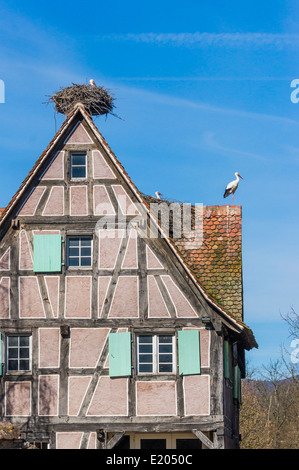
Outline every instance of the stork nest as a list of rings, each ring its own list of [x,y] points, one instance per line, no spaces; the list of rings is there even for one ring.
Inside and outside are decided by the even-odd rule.
[[[73,83],[70,87],[63,88],[52,96],[49,96],[47,103],[55,103],[55,110],[60,113],[65,115],[69,114],[77,103],[81,103],[90,115],[104,115],[111,114],[116,116],[113,112],[114,107],[115,109],[114,100],[115,100],[104,87],[87,85],[88,84],[81,85]]]

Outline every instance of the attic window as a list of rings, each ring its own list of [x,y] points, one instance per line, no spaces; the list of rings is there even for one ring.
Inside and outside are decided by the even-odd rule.
[[[79,179],[86,178],[87,172],[86,153],[84,152],[79,153],[75,152],[77,153],[71,153],[70,163],[71,165],[70,171],[71,175],[71,179],[74,179],[81,178]]]

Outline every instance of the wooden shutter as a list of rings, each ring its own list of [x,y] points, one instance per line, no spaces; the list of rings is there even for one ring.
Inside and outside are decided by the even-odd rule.
[[[231,348],[229,341],[224,340],[224,377],[228,379],[231,379],[231,365],[232,361]]]
[[[131,332],[123,332],[121,333],[109,333],[109,377],[116,377],[131,376]]]
[[[179,330],[178,333],[178,344],[179,366],[179,374],[186,375],[200,374],[200,339],[198,330]]]
[[[3,350],[2,338],[2,334],[0,331],[0,376],[2,376],[2,370],[3,356],[2,358]]]
[[[241,403],[241,374],[239,366],[235,366],[234,368],[233,385],[233,398],[234,398],[239,402],[237,403]]]
[[[62,246],[62,239],[61,235],[53,234],[51,235],[35,235],[33,241],[34,263],[34,272],[61,272]]]

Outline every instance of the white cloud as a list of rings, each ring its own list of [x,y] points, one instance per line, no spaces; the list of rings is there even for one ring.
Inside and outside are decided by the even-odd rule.
[[[236,156],[246,158],[251,158],[263,161],[269,161],[269,158],[259,154],[242,150],[236,148],[228,147],[218,143],[215,137],[215,133],[211,132],[204,133],[204,141],[205,147],[211,150],[227,156],[234,157]]]
[[[184,32],[182,33],[143,33],[135,34],[131,33],[123,34],[114,34],[98,37],[96,39],[120,41],[129,41],[133,42],[160,45],[166,45],[190,47],[195,47],[200,48],[212,46],[213,47],[223,47],[236,48],[253,47],[257,48],[272,47],[278,48],[289,47],[298,47],[299,43],[299,34],[282,34],[260,33],[207,33],[196,32],[192,33]]]

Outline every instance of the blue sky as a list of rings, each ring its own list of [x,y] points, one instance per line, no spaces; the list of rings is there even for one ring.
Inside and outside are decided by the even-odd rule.
[[[64,117],[55,114],[52,105],[45,105],[46,96],[73,83],[85,83],[91,78],[114,94],[120,120],[113,117],[95,119],[96,124],[140,190],[151,195],[158,190],[168,197],[186,202],[222,205],[224,188],[237,170],[243,177],[234,200],[243,207],[243,244],[245,320],[253,329],[260,347],[248,354],[248,358],[255,367],[280,357],[280,344],[289,345],[288,331],[280,316],[287,313],[292,306],[299,311],[298,284],[299,256],[298,249],[299,105],[291,102],[291,81],[299,77],[299,6],[297,2],[277,0],[271,2],[249,1],[184,1],[169,0],[96,2],[84,4],[75,0],[49,3],[14,0],[0,3],[0,77],[5,83],[5,103],[0,104],[0,148],[1,170],[0,206],[6,205],[53,136]]]

